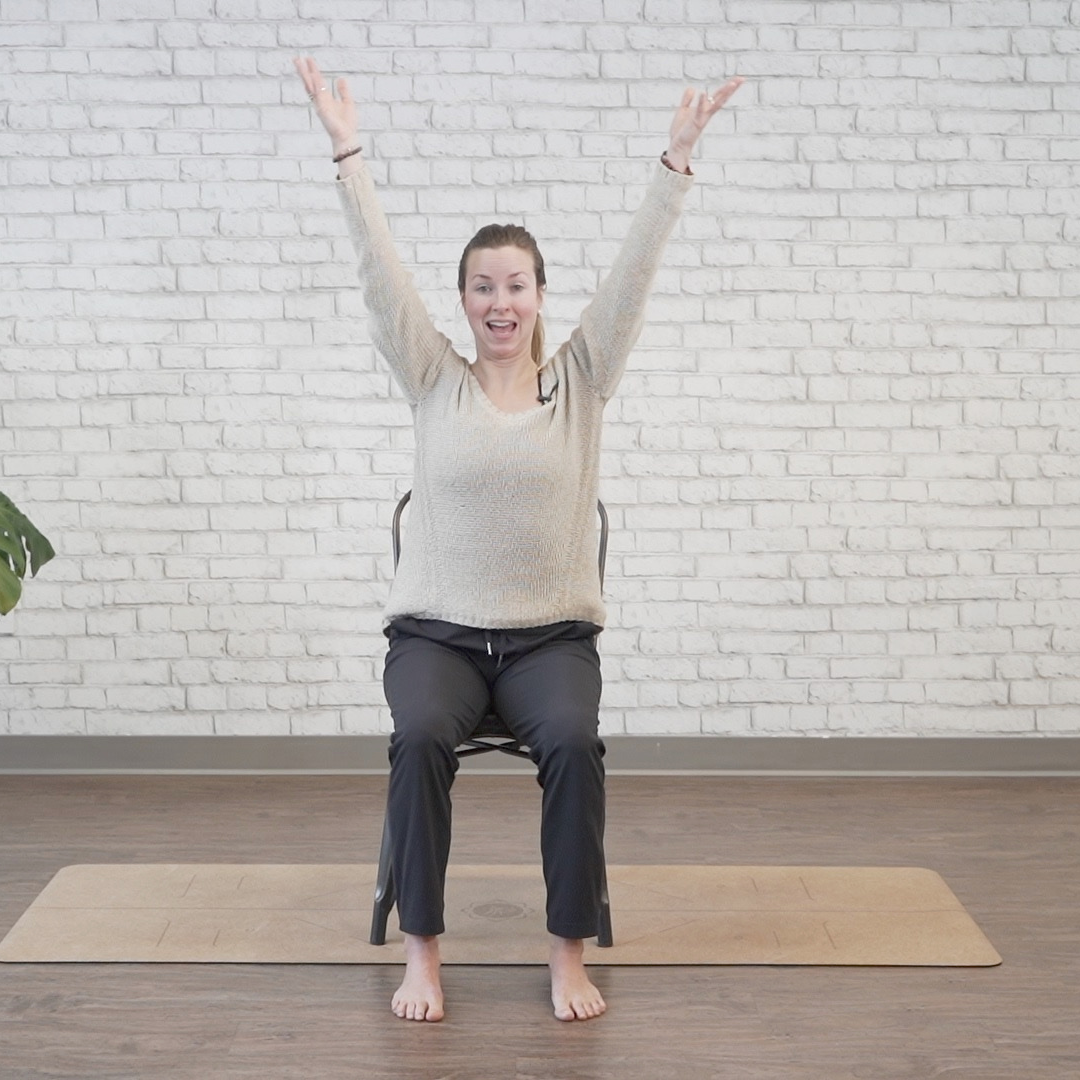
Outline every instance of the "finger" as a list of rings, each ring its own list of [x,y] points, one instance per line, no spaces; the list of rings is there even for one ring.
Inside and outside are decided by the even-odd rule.
[[[746,80],[741,77],[735,77],[727,82],[724,86],[720,88],[711,96],[710,101],[713,112],[717,111],[739,88]]]
[[[344,77],[340,77],[337,82],[338,93],[343,103],[353,104],[353,102],[347,81]]]
[[[687,118],[690,113],[690,107],[694,94],[694,89],[689,87],[684,89],[672,121],[670,131],[672,137],[685,125]]]
[[[324,78],[314,59],[309,57],[307,60],[307,66],[308,78],[306,81],[306,86],[310,97],[315,100],[319,94],[327,89]]]
[[[298,61],[301,67],[301,71],[309,98],[314,99],[319,87],[322,86],[322,77],[317,66],[312,58],[308,57]]]
[[[715,99],[706,92],[703,92],[698,102],[695,112],[695,119],[698,124],[703,127],[711,118],[719,107],[719,101]]]
[[[299,57],[293,57],[294,65],[298,73],[303,80],[306,92],[310,93],[310,82],[304,58]]]
[[[695,94],[694,88],[686,88],[683,93],[676,111],[676,123],[683,121],[686,116],[690,112]]]

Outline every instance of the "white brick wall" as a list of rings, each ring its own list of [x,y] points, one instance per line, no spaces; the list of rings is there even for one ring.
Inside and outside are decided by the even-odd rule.
[[[453,289],[460,246],[486,220],[520,220],[540,237],[549,266],[549,338],[561,339],[613,257],[659,152],[679,90],[739,73],[750,80],[705,136],[691,193],[606,432],[602,490],[612,515],[604,723],[607,733],[1080,734],[1080,4],[1069,0],[770,2],[686,0],[0,0],[0,484],[53,539],[59,553],[0,627],[0,733],[350,733],[388,730],[380,683],[390,510],[410,481],[410,415],[373,352],[323,136],[292,69],[292,55],[311,52],[329,74],[349,76],[392,227],[437,320],[464,348],[470,341]]]

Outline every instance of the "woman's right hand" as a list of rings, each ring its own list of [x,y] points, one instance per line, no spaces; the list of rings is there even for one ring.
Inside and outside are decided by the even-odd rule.
[[[336,99],[332,91],[327,85],[313,58],[309,57],[296,57],[293,62],[305,85],[305,89],[315,108],[317,114],[331,138],[335,155],[358,144],[356,106],[351,96],[346,79],[340,77],[337,81],[337,90],[340,100]]]

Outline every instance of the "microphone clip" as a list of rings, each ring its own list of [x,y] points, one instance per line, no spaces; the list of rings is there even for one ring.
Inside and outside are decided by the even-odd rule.
[[[541,377],[541,373],[538,369],[537,376],[537,384],[538,390],[537,401],[542,404],[547,404],[552,400],[559,385],[559,382],[557,377],[549,392],[545,395],[543,391]]]

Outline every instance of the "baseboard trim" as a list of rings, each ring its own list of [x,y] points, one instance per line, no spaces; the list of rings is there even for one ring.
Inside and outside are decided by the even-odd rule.
[[[615,774],[852,776],[1080,776],[1080,737],[870,737],[606,736],[608,773]],[[33,736],[0,736],[0,774],[356,774],[381,774],[387,772],[386,735],[345,736]],[[532,770],[530,765],[497,753],[472,758],[465,767],[476,772],[506,774]]]

